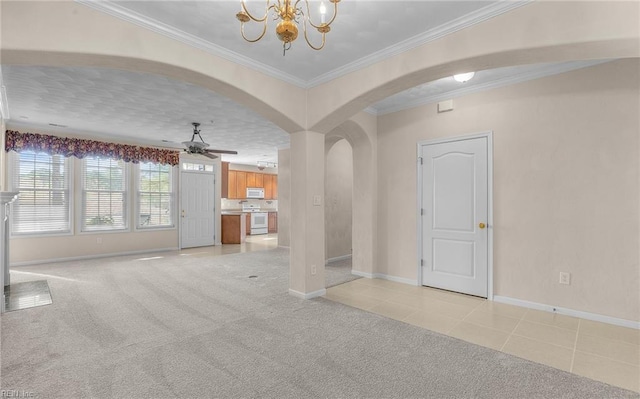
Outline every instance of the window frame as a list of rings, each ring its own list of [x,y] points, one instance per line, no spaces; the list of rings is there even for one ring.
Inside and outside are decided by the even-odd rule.
[[[138,232],[168,230],[174,230],[178,228],[177,211],[177,207],[178,203],[177,198],[178,185],[177,178],[177,166],[165,165],[169,167],[170,185],[171,191],[169,192],[170,198],[171,225],[151,226],[142,226],[140,223],[140,198],[141,192],[140,188],[141,168],[142,162],[134,166],[134,193],[133,191],[134,203],[134,230]],[[150,162],[146,162],[144,163],[158,165],[158,163]]]
[[[79,163],[79,175],[80,173],[78,196],[79,194],[79,201],[81,205],[79,210],[80,214],[78,223],[79,225],[78,229],[81,234],[103,234],[131,232],[130,216],[131,202],[130,164],[121,159],[117,159],[108,157],[92,156],[88,156],[81,159]],[[116,162],[122,162],[123,168],[122,167],[123,187],[123,214],[122,218],[124,223],[124,227],[112,228],[107,228],[87,229],[86,220],[87,203],[86,198],[85,177],[87,160],[99,158]],[[104,191],[107,192],[119,192],[117,191]]]
[[[74,229],[75,201],[74,174],[75,166],[72,157],[62,157],[66,163],[65,167],[67,173],[65,177],[67,189],[67,196],[68,217],[67,221],[68,225],[68,229],[64,230],[55,230],[31,232],[19,233],[14,232],[15,224],[14,216],[15,214],[14,209],[16,202],[20,201],[20,196],[15,202],[10,205],[9,215],[11,226],[8,233],[11,239],[24,239],[59,236],[72,236],[75,234]],[[52,155],[45,152],[41,152],[29,150],[18,152],[14,151],[8,152],[7,161],[7,180],[9,191],[16,192],[21,192],[20,188],[16,186],[16,167],[20,168],[20,156],[22,153],[45,154],[51,157],[56,156],[56,154]]]

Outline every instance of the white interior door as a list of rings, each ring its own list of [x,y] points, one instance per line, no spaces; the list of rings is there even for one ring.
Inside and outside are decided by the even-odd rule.
[[[214,196],[215,190],[215,173],[181,171],[181,248],[185,248],[214,245],[215,225],[215,200]]]
[[[422,184],[422,284],[428,286],[440,288],[487,298],[488,288],[488,205],[489,184],[488,177],[488,137],[479,137],[461,140],[421,145],[421,154],[423,161],[421,166]]]

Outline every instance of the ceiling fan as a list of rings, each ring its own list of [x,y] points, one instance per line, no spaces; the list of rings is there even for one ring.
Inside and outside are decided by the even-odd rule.
[[[197,122],[192,122],[193,128],[193,132],[191,140],[182,142],[185,152],[189,154],[197,154],[202,155],[211,159],[215,159],[219,157],[216,154],[237,154],[237,151],[213,149],[209,149],[209,144],[204,141],[200,134],[200,130],[198,128],[201,124]],[[198,142],[196,136],[199,140]]]

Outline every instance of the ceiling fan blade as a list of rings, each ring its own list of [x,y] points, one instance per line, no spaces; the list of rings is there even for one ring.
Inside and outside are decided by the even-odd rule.
[[[236,155],[239,153],[236,151],[227,150],[209,149],[205,149],[204,151],[211,153],[229,154]]]
[[[219,157],[216,155],[205,152],[204,152],[200,153],[200,154],[208,158],[212,159],[216,159]]]

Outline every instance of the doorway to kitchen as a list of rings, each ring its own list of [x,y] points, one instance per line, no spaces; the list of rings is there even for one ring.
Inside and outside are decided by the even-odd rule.
[[[180,189],[181,196],[180,203],[180,248],[186,248],[215,245],[215,167],[213,163],[191,160],[181,162]]]
[[[423,142],[418,143],[418,233],[419,237],[418,262],[418,277],[422,285],[468,294],[491,299],[492,295],[492,169],[492,132],[483,134]]]

